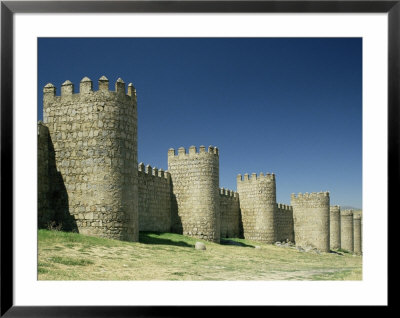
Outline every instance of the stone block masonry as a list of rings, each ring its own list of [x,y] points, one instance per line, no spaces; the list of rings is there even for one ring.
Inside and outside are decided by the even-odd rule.
[[[276,210],[276,191],[275,174],[265,174],[261,173],[258,177],[256,173],[253,173],[249,179],[249,174],[245,174],[243,180],[240,174],[237,177],[237,188],[240,199],[240,208],[242,216],[243,228],[243,234],[245,239],[254,240],[269,243],[274,243],[277,237],[276,232],[276,224],[275,220]]]
[[[302,247],[311,247],[323,252],[330,252],[330,199],[329,192],[320,192],[319,193],[303,194],[299,193],[297,198],[295,194],[291,194],[291,204],[293,207],[294,227],[295,239],[296,245]]]
[[[140,231],[170,232],[171,228],[171,180],[169,172],[165,172],[161,169],[153,168],[149,165],[145,165],[141,162],[138,167],[138,198],[139,220],[139,227]]]
[[[61,96],[56,96],[56,88],[51,84],[47,84],[43,89],[44,123],[48,128],[55,154],[55,164],[65,186],[68,201],[67,206],[70,214],[75,220],[79,233],[116,239],[134,241],[138,241],[138,207],[137,152],[137,112],[136,91],[131,83],[128,87],[128,95],[125,90],[125,84],[120,78],[115,82],[115,91],[108,90],[109,80],[104,76],[99,79],[99,91],[93,91],[92,81],[86,77],[80,81],[80,94],[74,94],[74,86],[69,80],[63,83],[61,89]]]
[[[362,226],[361,219],[361,215],[359,214],[353,214],[353,239],[354,253],[358,254],[362,254],[362,232],[361,230]]]
[[[294,243],[294,234],[293,211],[293,207],[288,205],[282,204],[277,204],[276,216],[275,221],[276,219],[277,241],[283,242],[287,240]]]
[[[341,246],[341,228],[340,223],[341,225],[340,216],[340,207],[337,205],[330,207],[330,247],[332,250],[336,250],[340,248]]]
[[[38,124],[38,228],[55,226],[89,235],[121,240],[138,241],[139,231],[175,232],[219,243],[221,237],[239,237],[271,244],[277,241],[295,241],[296,245],[306,247],[311,246],[325,252],[338,247],[361,253],[361,220],[354,218],[354,234],[352,218],[340,217],[339,207],[329,207],[330,200],[328,192],[291,196],[291,206],[276,203],[276,182],[274,174],[237,175],[237,192],[219,187],[219,151],[217,147],[192,146],[187,150],[181,146],[176,153],[172,148],[168,150],[168,170],[153,168],[149,165],[137,164],[137,102],[135,89],[131,83],[126,89],[125,84],[120,78],[116,82],[114,91],[109,90],[109,80],[103,76],[98,81],[98,90],[94,92],[92,80],[84,76],[79,85],[79,93],[75,93],[73,83],[66,81],[61,85],[61,96],[56,96],[56,87],[49,83],[43,89],[43,108],[44,120]]]
[[[354,251],[353,230],[353,210],[342,210],[341,213],[341,247],[342,249],[347,251],[352,252]]]
[[[239,194],[235,192],[228,189],[220,188],[220,201],[221,233],[221,238],[235,238],[240,236],[240,217]]]
[[[188,152],[182,147],[178,149],[177,156],[174,149],[169,149],[168,154],[168,171],[171,175],[172,189],[173,196],[172,201],[172,230],[175,232],[215,242],[220,242],[220,224],[219,163],[219,155],[218,148],[209,145],[207,152],[204,146],[200,146],[198,153],[195,146],[191,146]]]
[[[42,122],[38,122],[38,159],[37,157],[38,170],[38,224],[40,228],[46,227],[51,221],[55,220],[54,211],[50,207],[51,201],[50,190],[49,167],[49,150],[50,144],[49,133],[48,129]]]

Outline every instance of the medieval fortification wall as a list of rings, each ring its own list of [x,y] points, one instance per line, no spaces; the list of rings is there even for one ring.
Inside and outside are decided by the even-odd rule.
[[[115,91],[110,91],[108,79],[103,76],[99,81],[99,91],[93,91],[92,81],[86,77],[81,80],[78,94],[74,93],[74,85],[68,81],[63,83],[61,89],[61,96],[56,96],[56,88],[51,83],[45,86],[43,92],[43,112],[44,124],[49,128],[49,137],[54,149],[56,166],[65,187],[68,202],[66,207],[75,221],[80,233],[124,240],[138,241],[138,213],[137,148],[137,116],[136,93],[132,83],[128,88],[128,96],[125,92],[125,83],[119,78],[115,84]]]
[[[341,248],[347,251],[352,252],[353,252],[354,248],[354,243],[353,238],[354,238],[353,217],[353,210],[345,210],[341,211]]]
[[[240,206],[242,217],[244,238],[254,240],[261,241],[267,243],[274,243],[276,240],[276,223],[275,219],[277,206],[276,205],[276,193],[275,174],[265,174],[261,173],[258,177],[256,173],[253,173],[249,179],[249,174],[245,174],[243,180],[240,174],[237,177],[237,188],[240,199]]]
[[[308,247],[310,246],[324,252],[329,252],[330,248],[330,201],[329,192],[322,192],[318,193],[304,194],[299,193],[297,198],[295,194],[291,194],[291,205],[293,206],[294,228],[296,245],[303,247]]]
[[[341,246],[341,230],[340,223],[341,225],[340,216],[340,207],[337,205],[330,207],[330,248],[333,249],[339,249]]]
[[[149,165],[145,165],[141,162],[138,167],[138,199],[139,221],[139,227],[140,231],[170,232],[171,228],[171,184],[169,172],[165,172],[161,169],[153,168]]]
[[[218,148],[209,146],[207,152],[205,146],[200,146],[198,153],[195,146],[191,146],[188,152],[182,147],[178,149],[177,156],[174,149],[169,149],[168,154],[168,170],[171,174],[173,197],[172,222],[172,229],[176,232],[216,242],[220,241],[219,180],[219,157]]]
[[[52,222],[60,225],[63,229],[96,236],[137,242],[139,231],[175,232],[219,243],[221,238],[238,237],[268,243],[289,240],[299,246],[311,246],[321,251],[341,248],[361,254],[361,217],[354,217],[336,206],[330,207],[329,192],[291,195],[291,206],[276,203],[276,182],[274,174],[237,175],[237,192],[219,187],[219,151],[217,147],[192,146],[187,150],[181,146],[176,153],[172,148],[168,150],[168,171],[137,163],[137,101],[135,88],[129,83],[126,91],[125,83],[119,78],[116,82],[114,91],[109,90],[109,80],[103,76],[98,81],[98,90],[94,92],[92,81],[86,77],[79,83],[79,93],[75,93],[73,84],[68,80],[61,85],[61,95],[57,97],[55,85],[47,84],[43,90],[43,122],[38,122],[38,227],[43,228]]]
[[[228,189],[220,188],[220,195],[219,199],[220,203],[220,218],[221,222],[220,231],[220,238],[232,238],[240,236],[240,216],[239,193],[235,192]]]
[[[277,242],[278,241],[282,242],[287,240],[294,243],[294,232],[293,211],[293,207],[289,205],[281,204],[277,204],[276,217],[275,219],[276,221]]]

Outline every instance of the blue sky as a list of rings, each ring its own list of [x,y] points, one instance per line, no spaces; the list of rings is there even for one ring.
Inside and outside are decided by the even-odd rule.
[[[78,93],[79,81],[85,76],[91,77],[97,90],[97,80],[103,75],[109,78],[111,89],[120,76],[127,84],[132,82],[137,89],[138,103],[138,161],[167,170],[167,152],[169,148],[216,145],[220,151],[220,186],[236,190],[236,174],[271,172],[276,174],[277,202],[290,204],[290,193],[330,191],[331,204],[362,208],[362,38],[115,38],[111,39],[93,38],[38,38],[38,118],[42,120],[42,87],[51,81],[56,87],[59,95],[61,84],[67,79],[73,82]]]

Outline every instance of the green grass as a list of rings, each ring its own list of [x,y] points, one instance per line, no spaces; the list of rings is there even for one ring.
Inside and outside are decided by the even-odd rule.
[[[284,248],[246,240],[234,238],[223,239],[220,244],[205,241],[191,237],[170,233],[140,232],[139,242],[125,242],[57,231],[38,230],[38,280],[45,280],[362,280],[362,257],[343,252],[339,253],[323,253],[319,254],[300,252],[293,248]],[[205,251],[194,249],[196,241],[201,241],[207,246]],[[254,248],[257,244],[261,248]]]

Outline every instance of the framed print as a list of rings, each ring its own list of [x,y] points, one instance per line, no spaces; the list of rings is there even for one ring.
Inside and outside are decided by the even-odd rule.
[[[2,1],[1,8],[1,314],[6,317],[95,316],[189,316],[194,310],[205,314],[213,306],[249,306],[246,311],[262,306],[388,306],[388,224],[398,183],[399,31],[399,1],[24,1]]]

